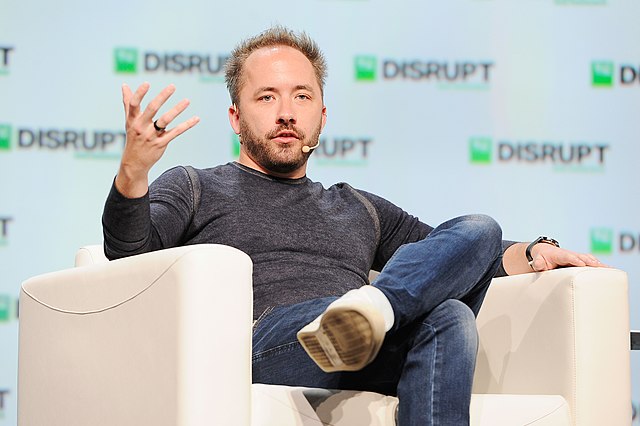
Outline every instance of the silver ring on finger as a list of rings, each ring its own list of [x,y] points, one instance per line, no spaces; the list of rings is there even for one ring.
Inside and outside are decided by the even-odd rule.
[[[156,131],[160,134],[164,133],[166,129],[166,127],[161,127],[157,124],[158,120],[155,120],[153,123],[153,125]]]

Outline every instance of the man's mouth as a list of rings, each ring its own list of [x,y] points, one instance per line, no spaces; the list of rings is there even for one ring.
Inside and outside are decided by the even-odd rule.
[[[298,139],[298,134],[292,131],[281,131],[277,133],[274,138],[288,139],[293,138]]]
[[[290,130],[283,130],[278,132],[277,132],[273,138],[271,139],[273,140],[280,143],[287,144],[292,143],[298,140],[299,138],[298,134],[294,131]]]

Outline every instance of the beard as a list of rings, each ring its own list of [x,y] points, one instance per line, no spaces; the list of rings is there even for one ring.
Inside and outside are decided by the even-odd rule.
[[[312,151],[306,153],[302,152],[301,147],[307,144],[307,139],[305,133],[293,124],[281,124],[262,137],[255,134],[244,120],[240,119],[240,127],[241,141],[251,159],[266,170],[277,173],[286,174],[299,169],[306,163]],[[292,145],[281,146],[271,143],[271,139],[276,137],[278,133],[285,130],[295,132],[298,138],[302,143],[302,146]],[[319,139],[321,131],[321,126],[320,122],[309,138],[310,143],[308,145],[315,145]]]

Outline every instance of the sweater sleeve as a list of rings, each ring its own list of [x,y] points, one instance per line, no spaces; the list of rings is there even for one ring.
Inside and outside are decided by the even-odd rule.
[[[120,194],[113,183],[106,201],[102,218],[105,255],[111,260],[161,249],[177,246],[181,244],[192,217],[193,207],[193,189],[186,171],[183,167],[176,167],[164,173],[150,185],[148,193],[143,197],[131,199]]]

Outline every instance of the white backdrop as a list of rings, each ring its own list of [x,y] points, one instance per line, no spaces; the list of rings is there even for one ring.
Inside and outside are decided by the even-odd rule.
[[[237,41],[277,23],[308,32],[324,48],[330,68],[325,97],[329,117],[320,146],[310,160],[309,176],[327,186],[340,180],[382,195],[434,226],[453,216],[473,212],[490,214],[502,224],[506,239],[530,240],[541,234],[555,237],[565,247],[598,254],[603,261],[630,273],[631,327],[639,329],[640,234],[638,181],[640,86],[640,3],[636,0],[307,0],[293,3],[259,0],[231,3],[190,0],[179,2],[92,2],[0,1],[0,425],[16,423],[17,303],[20,282],[33,275],[70,267],[77,247],[101,241],[101,209],[117,168],[123,142],[123,116],[119,86],[150,81],[154,94],[170,82],[177,85],[176,101],[186,96],[192,103],[188,115],[198,114],[203,122],[174,142],[153,172],[153,177],[177,163],[206,167],[234,160],[237,144],[226,117],[229,100],[219,67]],[[632,353],[635,409],[640,401],[640,355]]]

